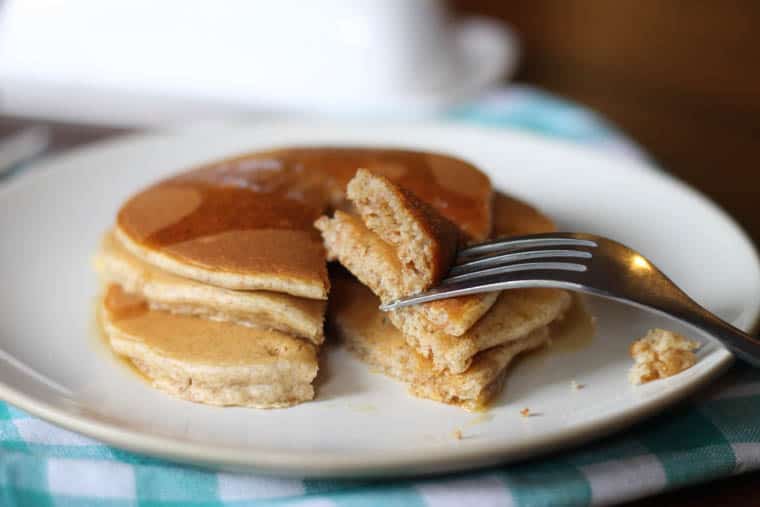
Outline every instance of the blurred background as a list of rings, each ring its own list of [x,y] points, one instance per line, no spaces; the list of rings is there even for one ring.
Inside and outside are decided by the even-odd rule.
[[[203,1],[6,0],[0,3],[0,143],[29,126],[45,125],[22,140],[28,148],[50,134],[51,149],[59,149],[136,128],[238,118],[321,116],[425,119],[516,83],[535,86],[593,109],[642,146],[658,164],[702,190],[722,205],[760,242],[760,213],[756,212],[760,189],[760,12],[760,2],[753,0],[614,0],[452,0],[446,4],[432,0],[227,1],[222,4]]]
[[[616,124],[648,151],[660,165],[702,190],[728,210],[751,233],[756,244],[760,243],[760,38],[760,2],[753,0],[650,0],[533,0],[529,1],[457,0],[453,2],[459,12],[487,14],[509,22],[520,35],[523,50],[522,63],[515,79],[535,84],[591,107]]]

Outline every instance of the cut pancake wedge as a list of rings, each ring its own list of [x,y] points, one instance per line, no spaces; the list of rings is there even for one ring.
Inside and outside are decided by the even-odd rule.
[[[436,284],[449,270],[463,235],[455,224],[444,217],[409,191],[394,184],[386,178],[360,168],[347,186],[347,196],[360,215],[367,228],[392,248],[401,265],[403,277],[398,285],[381,284],[382,291],[375,292],[384,300],[422,291]]]
[[[346,344],[360,359],[390,376],[409,384],[411,393],[420,397],[457,405],[470,410],[481,408],[502,388],[508,367],[513,358],[521,352],[539,347],[548,341],[548,326],[540,326],[523,335],[514,337],[510,342],[483,351],[476,355],[467,371],[457,374],[438,372],[431,361],[418,353],[408,345],[402,333],[392,325],[377,307],[379,300],[368,289],[345,273],[340,273],[332,278],[333,288],[330,306],[330,317],[332,326]]]
[[[403,317],[407,309],[387,313],[388,319],[404,336],[408,344],[424,356],[431,359],[434,369],[454,373],[460,373],[468,370],[476,359],[476,354],[487,349],[519,339],[537,329],[547,325],[563,315],[571,305],[572,299],[567,292],[554,289],[528,288],[493,293],[497,301],[479,321],[461,336],[453,336],[436,330],[422,330],[414,328],[417,319]]]
[[[360,216],[337,211],[332,218],[322,216],[315,224],[322,234],[329,258],[338,260],[385,302],[424,290],[435,284],[448,272],[456,251],[464,236],[453,223],[443,217],[428,203],[422,201],[409,191],[383,177],[360,169],[348,185],[347,196]],[[496,299],[496,294],[479,294],[416,306],[405,314],[416,321],[415,327],[441,331],[457,336],[462,334],[487,312]]]

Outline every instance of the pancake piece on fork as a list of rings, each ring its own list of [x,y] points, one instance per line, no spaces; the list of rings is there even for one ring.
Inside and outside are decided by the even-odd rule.
[[[425,290],[440,281],[450,268],[463,235],[455,224],[444,217],[409,191],[393,183],[385,177],[373,174],[365,169],[359,169],[347,186],[347,196],[369,230],[392,248],[403,270],[403,276],[399,285],[389,283],[381,277],[372,281],[383,300]]]
[[[322,234],[329,259],[337,259],[385,302],[423,290],[435,284],[445,275],[454,259],[456,249],[469,238],[466,234],[458,230],[456,224],[444,218],[430,205],[388,179],[366,170],[359,170],[347,186],[347,196],[359,216],[337,210],[331,219],[323,215],[315,224]],[[479,294],[425,304],[397,313],[408,328],[423,331],[440,331],[456,336],[463,334],[484,314],[496,300],[496,294]]]
[[[440,267],[449,257],[441,255],[436,262],[425,261],[431,252],[448,252],[455,241],[449,234],[424,234],[435,229],[431,224],[435,211],[428,208],[425,213],[415,212],[416,201],[405,198],[409,193],[383,178],[366,171],[359,171],[348,187],[348,195],[361,217],[337,211],[332,218],[322,217],[315,224],[322,233],[329,257],[338,260],[384,302],[425,289],[424,283],[436,282],[442,275]],[[388,319],[401,331],[409,345],[433,363],[433,369],[455,373],[465,372],[478,352],[520,337],[552,321],[568,307],[570,299],[566,292],[549,289],[525,289],[501,294],[495,292],[452,298],[400,309],[388,313]],[[543,232],[553,229],[553,223],[534,209],[512,198],[499,194],[494,197],[494,221],[502,231],[514,233]],[[426,266],[431,267],[422,276],[418,272]],[[440,326],[441,320],[446,320],[448,325]]]

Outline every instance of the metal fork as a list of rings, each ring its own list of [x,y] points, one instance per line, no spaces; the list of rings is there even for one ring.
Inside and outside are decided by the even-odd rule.
[[[615,241],[600,236],[578,233],[548,233],[528,236],[515,237],[479,244],[460,251],[453,267],[446,278],[438,285],[426,292],[381,305],[381,310],[387,311],[416,304],[463,295],[509,289],[531,287],[555,287],[597,295],[649,310],[675,319],[715,337],[740,358],[760,368],[760,341],[722,320],[698,304],[687,295],[651,262],[639,253]]]

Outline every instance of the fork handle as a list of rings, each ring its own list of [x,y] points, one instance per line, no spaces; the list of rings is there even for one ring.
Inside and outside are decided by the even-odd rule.
[[[728,323],[706,310],[702,309],[697,315],[692,312],[687,316],[681,317],[684,322],[700,329],[719,339],[723,344],[739,358],[753,366],[760,368],[760,340],[744,332]]]

